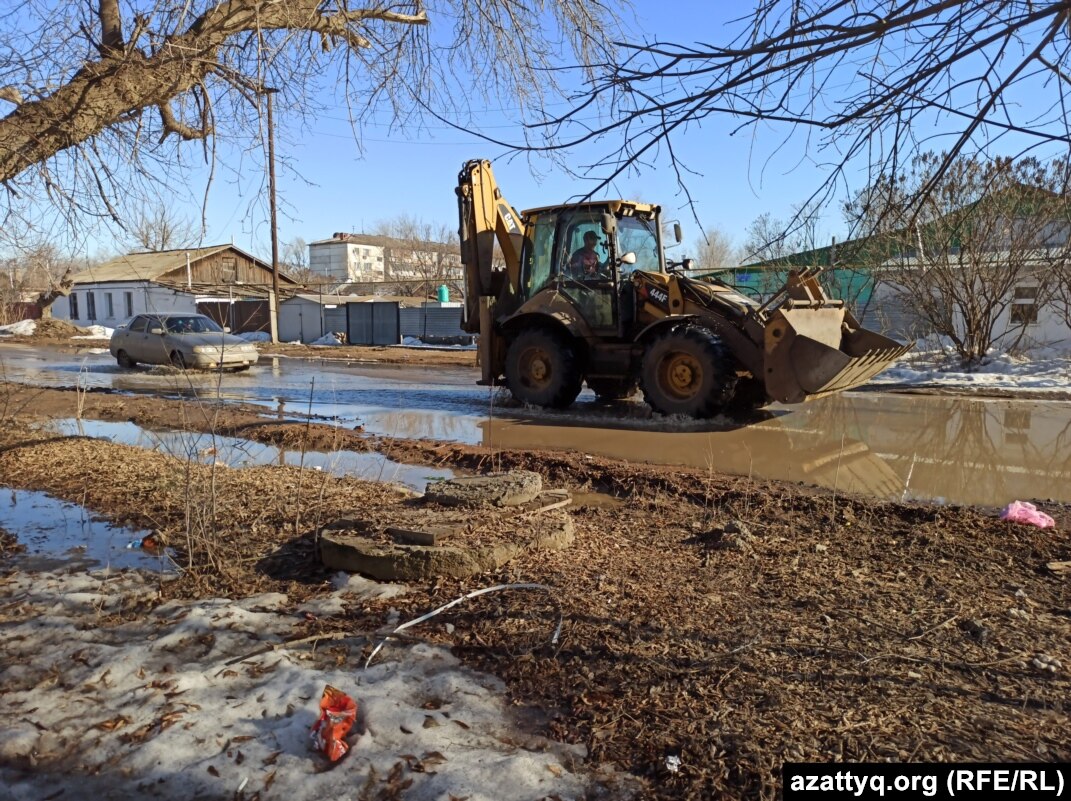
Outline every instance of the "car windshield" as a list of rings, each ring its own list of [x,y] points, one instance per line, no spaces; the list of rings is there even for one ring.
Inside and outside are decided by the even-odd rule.
[[[211,319],[200,315],[182,316],[168,317],[164,319],[167,331],[176,334],[205,333],[223,333],[223,329]]]

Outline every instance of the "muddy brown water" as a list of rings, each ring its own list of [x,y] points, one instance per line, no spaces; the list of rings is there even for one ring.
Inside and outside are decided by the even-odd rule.
[[[39,385],[98,387],[140,394],[214,397],[259,404],[282,416],[309,413],[345,424],[360,422],[368,432],[387,437],[441,439],[504,448],[569,450],[637,462],[695,467],[723,473],[791,481],[885,498],[999,506],[1017,498],[1071,502],[1071,402],[852,392],[796,407],[774,407],[746,421],[685,421],[654,417],[642,402],[601,405],[586,391],[572,408],[561,413],[527,410],[510,403],[502,392],[475,386],[475,372],[469,369],[374,366],[289,359],[265,359],[249,373],[219,376],[211,374],[172,375],[120,370],[106,353],[69,354],[53,349],[6,346],[0,352],[4,375],[10,380]]]

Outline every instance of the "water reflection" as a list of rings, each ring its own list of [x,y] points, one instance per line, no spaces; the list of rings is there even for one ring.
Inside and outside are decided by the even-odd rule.
[[[0,493],[0,525],[25,546],[25,551],[10,558],[7,564],[26,570],[47,570],[72,567],[142,568],[156,570],[169,570],[174,566],[166,556],[153,554],[140,549],[126,547],[148,533],[116,526],[92,517],[84,507],[58,500],[42,492],[12,490]]]
[[[362,478],[366,480],[400,484],[422,492],[428,481],[453,477],[453,472],[447,469],[407,465],[373,452],[338,451],[330,452],[287,450],[243,439],[188,431],[152,431],[128,422],[109,422],[68,418],[52,421],[48,427],[59,434],[89,436],[169,454],[178,458],[208,464],[214,463],[234,467],[265,465],[290,465],[325,471],[334,475]]]
[[[747,426],[728,426],[720,430],[667,432],[526,421],[483,421],[484,445],[500,448],[561,448],[638,462],[685,465],[720,472],[800,482],[889,499],[913,499],[998,506],[1015,499],[1048,499],[1071,501],[1071,404],[859,393],[834,396]]]
[[[47,385],[107,386],[145,394],[191,396],[258,404],[284,420],[308,414],[349,427],[360,422],[369,433],[390,437],[450,440],[488,446],[575,450],[641,462],[684,465],[736,474],[802,482],[888,498],[910,498],[996,506],[1017,498],[1071,500],[1071,403],[872,393],[846,393],[797,407],[777,407],[749,421],[683,421],[652,417],[644,403],[601,405],[585,392],[572,409],[557,413],[503,405],[500,393],[474,385],[475,372],[471,369],[395,367],[280,359],[265,360],[249,373],[219,376],[214,374],[156,375],[144,371],[118,372],[107,356],[91,355],[84,360],[93,370],[80,370],[81,360],[55,350],[6,348],[2,355],[8,379]]]

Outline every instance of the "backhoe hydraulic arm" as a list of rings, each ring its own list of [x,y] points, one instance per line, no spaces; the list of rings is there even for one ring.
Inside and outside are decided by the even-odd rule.
[[[466,162],[459,174],[456,192],[458,200],[460,253],[465,273],[465,310],[463,329],[472,333],[486,333],[480,331],[480,312],[481,298],[498,298],[506,287],[516,288],[519,282],[520,254],[523,237],[520,217],[498,189],[489,160],[472,160]],[[494,248],[496,241],[502,254],[505,270],[495,268],[494,261]]]

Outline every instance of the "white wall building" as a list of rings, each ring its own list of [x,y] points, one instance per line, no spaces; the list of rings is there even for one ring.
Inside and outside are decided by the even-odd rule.
[[[380,245],[356,241],[352,235],[335,234],[332,238],[309,243],[309,268],[312,273],[324,277],[330,282],[346,283],[350,282],[384,280],[385,274],[384,248]]]
[[[267,295],[272,285],[271,266],[230,244],[191,249],[127,254],[72,276],[73,288],[68,296],[58,298],[52,305],[52,316],[82,325],[96,324],[112,328],[138,313],[206,313],[237,331],[264,330],[268,319]],[[293,280],[280,272],[279,280],[283,286],[293,286]]]
[[[384,236],[338,232],[328,239],[309,243],[309,268],[312,273],[324,277],[327,282],[350,283],[385,281],[462,280],[463,274],[458,245],[433,242],[416,242]]]

